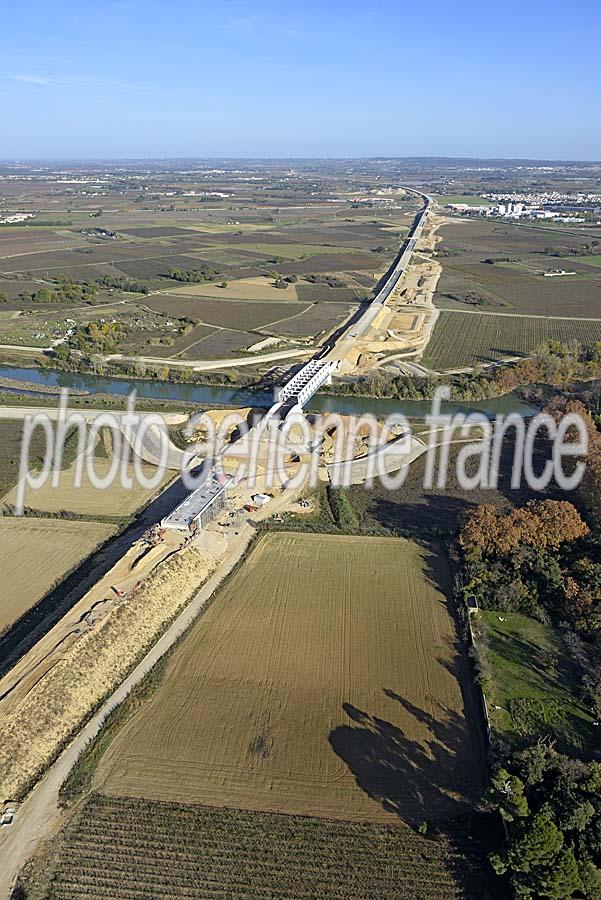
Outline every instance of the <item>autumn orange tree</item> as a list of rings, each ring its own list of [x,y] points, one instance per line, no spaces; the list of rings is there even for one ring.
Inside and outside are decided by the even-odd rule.
[[[498,556],[506,557],[522,544],[537,550],[557,549],[564,543],[573,541],[587,534],[589,529],[571,502],[546,499],[541,501],[531,501],[522,507],[503,514],[490,504],[481,505],[468,513],[458,539],[460,546],[467,555],[474,557]]]

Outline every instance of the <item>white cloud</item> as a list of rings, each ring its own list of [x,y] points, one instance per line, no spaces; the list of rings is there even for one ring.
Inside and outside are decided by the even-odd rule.
[[[44,87],[70,87],[81,88],[96,91],[106,91],[124,93],[151,94],[152,89],[147,86],[112,80],[89,78],[85,76],[60,77],[30,74],[17,74],[10,76],[10,80]]]
[[[52,86],[59,83],[55,80],[47,77],[28,74],[20,74],[18,75],[11,76],[13,80],[26,83],[34,84],[42,86]]]

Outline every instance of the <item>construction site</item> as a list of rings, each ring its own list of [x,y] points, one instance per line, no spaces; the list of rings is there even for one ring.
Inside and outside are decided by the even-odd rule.
[[[0,679],[0,714],[3,724],[3,741],[0,751],[0,798],[7,801],[6,825],[18,818],[17,802],[22,801],[69,740],[148,649],[154,646],[172,621],[181,622],[184,609],[196,616],[222,579],[233,569],[256,533],[258,524],[267,517],[280,518],[287,513],[308,514],[314,508],[302,485],[290,490],[291,481],[311,456],[317,453],[319,480],[336,484],[340,465],[351,483],[361,483],[375,462],[386,472],[396,471],[426,450],[424,441],[397,430],[374,452],[366,432],[359,430],[341,461],[339,439],[346,426],[343,418],[312,444],[300,428],[287,427],[280,467],[275,479],[269,463],[269,434],[282,429],[293,412],[300,416],[307,401],[336,374],[359,374],[400,357],[418,356],[427,342],[436,314],[431,301],[440,267],[425,256],[409,268],[414,252],[435,247],[437,220],[428,216],[428,201],[376,296],[310,362],[289,371],[275,390],[271,409],[238,411],[248,425],[232,429],[212,460],[193,455],[168,441],[167,466],[171,474],[164,479],[152,507],[162,511],[96,581],[48,628],[39,627],[38,639],[29,644]],[[141,463],[156,467],[161,452],[157,429],[151,425],[137,451]],[[251,433],[256,447],[249,443],[250,474],[240,476],[240,438]],[[181,484],[183,469],[196,467],[202,473],[191,491]],[[203,435],[179,422],[189,448]],[[207,413],[218,426],[231,411],[211,410]]]

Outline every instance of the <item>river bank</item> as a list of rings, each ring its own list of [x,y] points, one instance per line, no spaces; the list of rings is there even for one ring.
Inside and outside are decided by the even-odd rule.
[[[79,397],[74,397],[75,403],[92,407],[104,398],[114,408],[123,408],[126,399],[135,389],[137,396],[137,408],[148,402],[156,403],[159,409],[187,408],[192,409],[215,407],[220,408],[271,407],[274,395],[271,390],[209,385],[198,385],[146,379],[142,380],[66,372],[45,368],[36,369],[0,366],[0,378],[13,384],[24,381],[34,385],[79,392]],[[385,417],[394,413],[420,419],[431,411],[431,401],[334,395],[323,392],[315,395],[306,406],[308,413],[338,413],[344,415],[361,415],[370,413],[379,417]],[[479,411],[493,419],[497,414],[507,414],[514,412],[526,416],[534,414],[537,410],[536,406],[512,394],[473,402],[454,401],[442,404],[442,412],[451,413]],[[9,403],[13,402],[18,394],[12,394]],[[22,393],[29,403],[32,396]]]

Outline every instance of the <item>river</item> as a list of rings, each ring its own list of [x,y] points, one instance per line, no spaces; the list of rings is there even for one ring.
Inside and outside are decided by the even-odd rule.
[[[92,394],[101,393],[125,397],[135,389],[139,397],[163,400],[177,400],[202,406],[227,407],[270,406],[273,401],[272,393],[248,388],[174,383],[155,380],[142,380],[74,373],[50,369],[11,367],[0,367],[0,377],[53,387],[62,387]],[[421,418],[430,412],[432,402],[426,401],[391,399],[378,399],[366,397],[329,395],[325,393],[319,393],[313,397],[306,408],[308,412],[340,413],[346,415],[371,413],[380,417],[385,417],[393,413],[401,413],[408,417]],[[475,402],[451,402],[442,404],[441,411],[450,414],[476,411],[485,413],[490,419],[499,414],[517,413],[526,416],[534,414],[538,408],[510,394],[501,397]],[[24,394],[36,395],[33,390]]]

